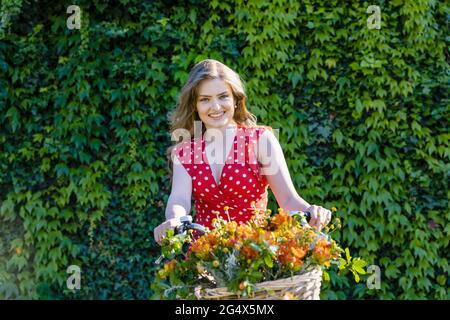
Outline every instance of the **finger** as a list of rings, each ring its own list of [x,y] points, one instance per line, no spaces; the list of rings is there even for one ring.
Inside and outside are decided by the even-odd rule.
[[[161,245],[164,239],[164,236],[163,235],[159,235],[158,242],[159,245]]]
[[[316,230],[320,231],[321,225],[320,227],[321,219],[320,207],[316,205],[314,205],[313,208],[313,214],[314,218],[313,225],[316,229]]]
[[[308,222],[311,227],[314,225],[315,220],[315,216],[313,212],[313,208],[311,205],[308,209],[309,215],[310,217],[309,222]]]
[[[170,228],[174,228],[178,226],[179,225],[181,225],[181,221],[178,219],[173,219],[169,220],[169,226]]]
[[[319,231],[325,227],[327,225],[328,221],[329,214],[329,210],[326,209],[322,207],[319,207],[320,224],[320,228]]]
[[[161,244],[164,233],[164,226],[166,223],[166,221],[155,228],[155,241],[159,244]]]
[[[323,216],[323,214],[319,207],[317,210],[317,212],[316,227],[319,232],[322,228]]]
[[[309,222],[309,224],[311,227],[315,227],[317,224],[318,215],[317,206],[313,205],[307,210],[311,213],[310,214],[311,218]]]
[[[156,240],[159,245],[161,245],[161,244],[163,240],[165,231],[164,232],[163,224],[161,224],[161,225],[157,227],[156,236]]]
[[[331,220],[331,216],[332,212],[329,210],[325,209],[324,218],[324,222],[323,227],[327,226]]]
[[[318,219],[317,223],[318,231],[320,231],[322,229],[324,221],[324,213],[322,207],[319,207],[318,212]]]
[[[326,224],[325,225],[329,224],[329,223],[331,220],[332,212],[329,210],[327,210]]]
[[[321,218],[321,229],[322,229],[327,225],[328,221],[328,210],[327,210],[323,208],[322,207],[320,212]]]
[[[160,243],[162,243],[165,237],[164,233],[162,233],[159,235],[159,239]]]
[[[330,222],[331,218],[331,214],[332,214],[330,210],[326,209],[322,209],[324,210],[324,226],[325,226]]]

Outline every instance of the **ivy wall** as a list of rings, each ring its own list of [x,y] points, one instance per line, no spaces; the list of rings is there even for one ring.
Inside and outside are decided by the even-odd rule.
[[[246,82],[250,111],[257,115],[259,123],[279,129],[279,136],[296,189],[306,201],[328,207],[336,206],[344,227],[335,238],[382,272],[380,289],[368,289],[365,283],[355,285],[350,278],[338,279],[332,271],[330,283],[323,286],[322,295],[324,299],[449,299],[450,214],[449,199],[449,117],[449,6],[443,1],[428,0],[358,1],[319,0],[237,1],[144,1],[140,0],[56,1],[2,0],[0,28],[0,298],[83,299],[148,299],[151,294],[150,285],[158,250],[153,239],[153,228],[162,222],[170,188],[165,151],[171,143],[166,114],[174,108],[178,93],[192,65],[205,58],[219,59],[237,71]],[[66,285],[69,265],[81,267],[81,290],[69,290]],[[81,16],[80,28],[69,29],[67,7],[78,4]],[[380,6],[381,29],[370,28],[368,6]],[[270,209],[277,209],[275,198],[271,194]]]

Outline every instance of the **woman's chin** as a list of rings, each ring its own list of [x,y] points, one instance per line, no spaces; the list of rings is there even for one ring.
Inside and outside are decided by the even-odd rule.
[[[216,120],[212,119],[208,119],[208,120],[205,124],[206,128],[208,129],[213,128],[218,129],[226,127],[231,124],[233,123],[232,119],[226,118],[224,119],[218,119]]]

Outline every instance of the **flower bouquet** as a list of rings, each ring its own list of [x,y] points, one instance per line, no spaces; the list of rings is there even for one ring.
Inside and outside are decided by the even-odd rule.
[[[263,211],[255,209],[252,217],[247,223],[239,224],[232,220],[219,217],[219,211],[213,222],[214,229],[197,238],[192,233],[174,234],[173,230],[168,231],[162,245],[162,258],[166,259],[162,267],[156,271],[155,279],[151,287],[154,293],[153,299],[319,299],[321,280],[329,278],[326,270],[333,264],[337,265],[341,273],[347,270],[352,272],[358,282],[360,274],[364,274],[365,262],[358,258],[350,258],[348,249],[345,250],[348,259],[342,258],[344,251],[329,235],[341,226],[338,218],[331,224],[325,228],[325,232],[319,232],[308,224],[303,213],[293,215],[280,208],[276,214],[272,215],[270,210]],[[224,207],[225,211],[228,216],[228,208]]]

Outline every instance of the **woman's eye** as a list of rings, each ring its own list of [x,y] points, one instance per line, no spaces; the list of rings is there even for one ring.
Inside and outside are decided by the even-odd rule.
[[[224,99],[228,98],[230,96],[226,95],[222,95],[221,98]]]
[[[208,98],[203,98],[199,100],[202,102],[208,101]]]

